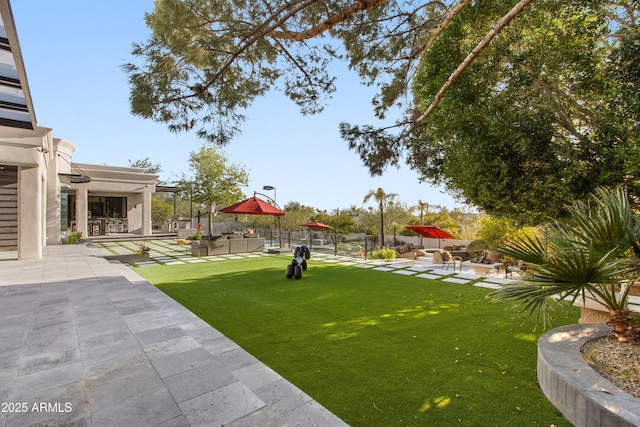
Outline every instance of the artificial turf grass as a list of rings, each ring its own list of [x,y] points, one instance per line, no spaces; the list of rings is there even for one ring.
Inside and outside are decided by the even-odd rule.
[[[302,280],[288,280],[283,276],[289,257],[267,257],[214,263],[153,267],[137,270],[146,278],[353,426],[412,425],[422,426],[475,425],[490,426],[541,425],[569,425],[546,399],[536,384],[537,340],[542,331],[535,332],[532,321],[524,322],[511,303],[487,301],[485,289],[433,280],[310,261]],[[559,316],[554,326],[575,322],[579,314],[573,309],[569,318]]]

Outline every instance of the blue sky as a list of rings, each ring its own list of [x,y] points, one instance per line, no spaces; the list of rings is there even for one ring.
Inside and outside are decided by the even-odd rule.
[[[12,5],[38,124],[53,129],[54,137],[66,139],[77,147],[73,157],[74,162],[127,166],[129,162],[149,157],[151,161],[162,165],[161,179],[172,181],[188,170],[189,152],[198,150],[205,142],[192,134],[170,133],[164,125],[130,115],[128,102],[129,88],[121,65],[131,60],[131,46],[133,42],[146,40],[149,32],[143,21],[144,13],[153,10],[153,0],[116,0],[95,2],[84,0],[13,0]],[[302,116],[295,105],[279,92],[273,92],[258,100],[248,111],[242,134],[222,150],[231,162],[244,165],[250,175],[250,185],[243,190],[248,196],[257,191],[273,197],[273,191],[262,191],[264,185],[276,186],[278,204],[282,206],[291,201],[326,210],[362,205],[363,197],[372,189],[382,188],[388,193],[396,193],[404,204],[416,205],[418,200],[451,208],[462,206],[442,191],[418,180],[417,174],[404,165],[398,170],[392,167],[381,177],[372,178],[357,156],[339,136],[338,125],[342,121],[357,124],[375,123],[371,105],[372,89],[360,84],[356,75],[348,72],[344,66],[335,64],[339,72],[336,93],[323,113],[315,116]]]

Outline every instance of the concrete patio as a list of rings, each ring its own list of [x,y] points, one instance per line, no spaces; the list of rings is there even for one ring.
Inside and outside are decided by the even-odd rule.
[[[105,260],[98,249],[78,244],[46,247],[43,259],[36,261],[0,260],[0,405],[0,420],[3,426],[222,426],[342,426],[346,424],[303,392],[122,264]]]

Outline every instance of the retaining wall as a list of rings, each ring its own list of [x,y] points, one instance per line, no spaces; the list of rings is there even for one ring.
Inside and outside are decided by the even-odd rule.
[[[625,392],[601,376],[586,363],[580,352],[581,348],[587,341],[608,335],[612,327],[606,325],[569,325],[549,331],[540,338],[538,346],[538,357],[537,372],[539,385],[546,396],[567,419],[577,427],[625,427],[640,426],[640,400]]]

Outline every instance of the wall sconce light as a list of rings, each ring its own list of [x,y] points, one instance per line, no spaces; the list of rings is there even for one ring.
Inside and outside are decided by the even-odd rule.
[[[42,148],[37,148],[36,150],[44,154],[49,153],[49,149],[46,147],[40,147]]]

